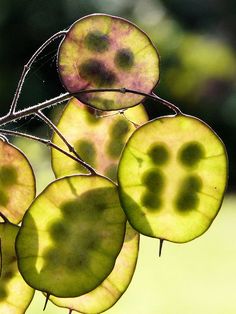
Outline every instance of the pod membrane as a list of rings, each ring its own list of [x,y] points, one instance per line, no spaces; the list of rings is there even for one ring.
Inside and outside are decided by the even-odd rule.
[[[104,14],[93,14],[85,17],[75,22],[71,27],[60,45],[58,53],[58,69],[62,83],[69,92],[75,93],[84,89],[111,88],[124,88],[133,89],[148,93],[152,91],[159,79],[159,57],[156,49],[147,35],[135,25],[124,19],[117,17]],[[141,102],[144,97],[143,96],[126,93],[126,94],[114,92],[100,92],[94,93],[78,94],[76,97],[84,103],[101,110],[114,110],[131,107]]]
[[[16,245],[19,269],[28,284],[38,290],[60,297],[75,297],[88,292],[97,287],[111,272],[124,241],[126,218],[120,205],[117,188],[111,181],[99,176],[68,176],[53,182],[36,198],[25,215],[17,238]]]
[[[118,171],[118,178],[120,201],[129,221],[134,228],[143,234],[174,242],[187,242],[199,236],[207,230],[220,209],[227,182],[228,166],[227,154],[223,143],[208,125],[196,118],[184,115],[162,117],[147,123],[136,130],[130,138],[122,154]]]

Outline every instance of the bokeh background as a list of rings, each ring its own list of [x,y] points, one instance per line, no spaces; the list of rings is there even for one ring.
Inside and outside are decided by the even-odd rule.
[[[36,49],[48,38],[55,33],[68,27],[76,20],[85,15],[98,12],[118,15],[135,23],[147,33],[156,45],[161,56],[161,80],[155,91],[158,95],[178,105],[183,112],[194,115],[204,120],[215,130],[225,143],[229,157],[229,179],[228,194],[221,210],[210,230],[203,236],[193,242],[183,245],[165,244],[162,259],[157,258],[157,242],[151,239],[142,238],[140,256],[136,273],[130,288],[125,295],[109,313],[120,314],[186,314],[231,314],[236,313],[236,246],[235,242],[236,232],[236,200],[234,195],[236,184],[236,54],[236,0],[51,0],[0,0],[0,116],[7,113],[20,75],[24,65]],[[25,82],[24,88],[18,105],[20,109],[58,95],[64,91],[58,78],[56,66],[56,57],[59,39],[42,53],[33,66]],[[37,175],[38,192],[54,177],[50,169],[50,162],[48,149],[38,144],[18,139],[14,142],[28,154]],[[49,136],[50,132],[36,119],[29,118],[11,125],[11,129],[30,132],[37,135]],[[158,104],[147,100],[146,107],[151,118],[169,112]],[[43,306],[43,297],[39,293],[27,314],[39,314]],[[49,305],[44,314],[68,313],[66,310],[58,310]]]

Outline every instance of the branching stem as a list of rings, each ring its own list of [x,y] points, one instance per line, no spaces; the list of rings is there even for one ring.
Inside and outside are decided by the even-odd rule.
[[[160,102],[161,103],[169,108],[174,111],[176,111],[174,112],[178,115],[181,115],[182,113],[182,112],[177,106],[170,102],[166,100],[161,98],[154,93],[152,93],[152,96],[154,96],[156,101]]]
[[[0,118],[0,125],[2,126],[7,123],[12,122],[30,115],[35,114],[40,110],[50,107],[63,102],[70,99],[71,97],[80,95],[81,94],[91,93],[108,92],[113,92],[125,94],[125,93],[129,93],[141,95],[145,97],[150,98],[157,102],[161,103],[171,109],[177,114],[182,114],[181,110],[178,107],[154,94],[148,94],[140,91],[123,88],[101,88],[99,89],[95,89],[81,90],[75,93],[68,93],[68,92],[56,97],[38,104],[33,106],[31,106],[23,110],[15,112],[11,114],[7,114],[7,115]]]
[[[15,113],[16,106],[20,95],[21,93],[22,87],[24,83],[26,77],[31,67],[35,60],[42,51],[51,43],[56,39],[67,34],[67,31],[60,31],[52,36],[45,42],[41,45],[24,66],[20,79],[17,86],[16,91],[14,95],[12,103],[8,114],[10,116]]]
[[[0,118],[0,125],[2,126],[8,123],[21,119],[33,114],[37,113],[37,111],[63,102],[71,98],[71,95],[68,93],[66,93],[51,99],[38,104],[16,112],[11,114],[12,115],[8,114]]]
[[[53,122],[39,110],[37,113],[37,116],[48,125],[51,129],[57,133],[57,134],[62,140],[66,145],[71,153],[72,153],[76,156],[78,160],[80,160],[82,165],[86,167],[90,172],[93,175],[97,174],[96,173],[96,171],[88,164],[84,161],[83,160],[80,155],[76,152],[74,148],[65,137]]]
[[[125,112],[120,113],[122,114],[125,119],[129,122],[133,124],[133,126],[137,129],[140,125],[131,120],[126,116]]]
[[[79,158],[69,153],[50,141],[50,140],[37,137],[29,134],[23,133],[16,131],[8,130],[4,129],[0,129],[0,133],[8,135],[17,136],[27,138],[32,140],[37,141],[46,145],[59,151],[69,157],[75,161],[79,163],[84,167],[90,172],[93,174],[96,174],[95,170],[89,165]],[[6,217],[1,213],[0,212],[0,216],[6,221]],[[92,168],[92,173],[91,171]]]
[[[120,89],[116,88],[111,89],[107,88],[100,88],[102,89],[97,89],[81,90],[75,93],[66,93],[52,99],[43,102],[20,111],[15,112],[15,105],[13,107],[8,114],[0,118],[0,125],[2,126],[8,123],[12,122],[30,115],[36,115],[42,119],[49,126],[56,132],[67,146],[70,152],[72,152],[75,156],[72,155],[50,141],[51,140],[44,139],[20,132],[0,129],[0,133],[5,134],[16,136],[20,136],[28,138],[45,144],[51,147],[56,149],[71,158],[80,163],[84,167],[92,174],[96,174],[96,171],[88,164],[84,161],[80,157],[64,136],[52,122],[43,114],[41,110],[65,101],[71,98],[71,97],[86,93],[105,92],[116,92],[124,94],[129,93],[141,95],[152,99],[161,103],[173,110],[174,110],[176,114],[182,114],[179,108],[167,101],[162,99],[154,94],[148,94],[140,91],[127,89],[123,88]],[[19,85],[18,91],[16,93],[17,95],[15,104],[19,96],[22,85]],[[59,36],[58,34],[64,32],[60,32],[56,34]]]
[[[172,110],[177,114],[182,114],[181,110],[175,105],[170,102],[165,100],[161,98],[155,94],[154,93],[150,94],[141,91],[125,88],[98,88],[100,89],[81,90],[75,93],[71,93],[71,96],[77,96],[80,94],[86,93],[107,92],[112,92],[125,94],[128,93],[144,96],[144,97],[152,99],[161,103],[166,106]]]

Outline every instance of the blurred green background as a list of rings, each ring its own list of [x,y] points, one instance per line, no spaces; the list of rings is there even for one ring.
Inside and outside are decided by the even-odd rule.
[[[236,61],[236,0],[85,0],[0,0],[0,115],[7,113],[23,66],[38,47],[53,34],[68,27],[77,19],[87,14],[99,12],[122,16],[135,23],[147,33],[156,45],[161,56],[161,80],[155,91],[159,96],[173,102],[180,107],[183,112],[197,116],[207,122],[225,142],[229,156],[230,170],[228,195],[218,216],[209,231],[199,239],[184,245],[164,244],[163,258],[157,259],[157,240],[142,238],[140,256],[136,273],[130,288],[109,314],[196,314],[236,314],[236,245],[234,239],[236,232],[235,226],[236,218],[236,199],[233,195],[236,184]],[[64,91],[58,78],[56,66],[57,41],[45,50],[38,59],[27,78],[19,103],[19,109],[58,95]],[[17,140],[16,142],[28,155],[37,174],[38,192],[52,179],[48,149],[28,141]],[[39,120],[29,118],[11,125],[11,129],[31,132],[37,135],[50,136],[49,132]],[[145,105],[151,118],[169,112],[160,105],[147,100]],[[39,294],[26,314],[40,314],[44,303],[42,295]],[[65,310],[58,310],[50,304],[44,314],[69,313]]]

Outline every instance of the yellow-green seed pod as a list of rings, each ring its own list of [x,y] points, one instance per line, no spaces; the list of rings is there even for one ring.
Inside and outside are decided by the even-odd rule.
[[[21,221],[24,214],[27,209],[33,200],[35,196],[36,191],[35,184],[35,179],[33,171],[31,166],[25,155],[16,147],[6,142],[0,141],[0,211],[11,223],[17,224]],[[0,221],[2,221],[1,217]]]
[[[15,252],[15,242],[16,236],[19,230],[19,227],[9,223],[0,223],[0,240],[1,262],[0,290],[0,313],[5,314],[20,314],[25,313],[25,311],[28,307],[33,297],[34,290],[26,284],[21,275],[18,269],[17,264],[17,260]]]
[[[137,230],[146,235],[174,242],[187,242],[199,236],[208,229],[220,209],[227,182],[228,162],[225,146],[219,138],[208,125],[194,117],[183,115],[177,115],[158,118],[142,126],[134,132],[123,151],[118,170],[119,193],[121,202],[130,223]]]
[[[127,289],[130,283],[133,276],[136,265],[138,255],[139,245],[139,235],[127,222],[125,238],[123,245],[121,250],[116,260],[115,266],[109,276],[95,289],[86,294],[76,298],[62,298],[50,297],[50,299],[55,305],[79,312],[89,314],[94,314],[103,312],[107,310],[113,306],[123,294]]]
[[[19,269],[26,282],[35,289],[60,297],[75,297],[88,292],[95,288],[109,275],[113,268],[117,257],[122,247],[125,233],[126,219],[120,204],[116,185],[104,177],[83,175],[85,176],[68,176],[52,182],[34,201],[25,215],[16,242],[16,247]]]
[[[126,119],[123,114],[118,113],[114,115],[108,114],[103,117],[95,114],[94,110],[83,104],[75,98],[68,102],[57,126],[58,128],[80,156],[82,159],[96,169],[99,173],[108,177],[116,182],[117,167],[122,149],[129,137],[136,128],[130,121],[140,124],[146,122],[148,118],[144,108],[142,105],[137,106],[126,110],[124,114],[129,120]],[[80,164],[54,149],[52,149],[52,166],[56,177],[82,173],[86,173],[86,171]],[[56,133],[51,141],[62,148],[66,149],[66,145]]]

